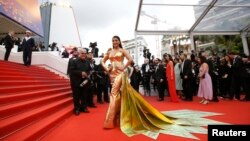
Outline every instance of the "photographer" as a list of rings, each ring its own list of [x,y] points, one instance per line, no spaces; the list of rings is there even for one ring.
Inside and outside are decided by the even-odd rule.
[[[97,87],[96,86],[97,92],[96,90],[97,94],[97,102],[101,104],[103,104],[103,100],[108,103],[109,103],[109,99],[108,90],[109,77],[107,73],[106,71],[105,73],[103,66],[102,68],[101,62],[98,66],[97,64],[95,75],[96,75],[96,79]],[[102,95],[103,92],[103,97]]]
[[[93,57],[98,57],[98,55],[99,49],[95,46],[97,46],[97,42],[92,43],[91,41],[89,47],[91,47],[91,52],[93,55]]]
[[[88,60],[90,64],[91,69],[90,72],[90,78],[89,76],[90,82],[90,89],[88,91],[87,101],[87,105],[92,108],[96,108],[96,107],[93,101],[93,96],[95,92],[96,94],[97,86],[96,88],[97,84],[97,78],[96,73],[97,65],[95,64],[95,60],[93,59],[93,55],[90,51],[88,54]]]
[[[150,57],[151,59],[151,54],[149,50],[150,49],[148,49],[145,47],[144,46],[143,53],[143,57],[149,59],[149,61],[151,61]]]
[[[72,87],[74,87],[73,96],[74,107],[74,111],[75,115],[79,115],[81,110],[82,113],[83,112],[87,113],[89,112],[87,108],[87,99],[89,87],[85,87],[81,86],[82,82],[83,82],[89,77],[89,73],[91,69],[89,61],[87,61],[87,51],[84,49],[80,49],[78,50],[79,54],[79,57],[73,60],[71,65],[69,66],[70,68],[70,75],[71,79]]]
[[[49,46],[51,49],[51,51],[59,51],[58,46],[57,48],[57,43],[54,42],[50,45]]]

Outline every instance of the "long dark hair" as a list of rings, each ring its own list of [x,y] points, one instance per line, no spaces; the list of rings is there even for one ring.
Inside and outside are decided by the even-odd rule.
[[[114,38],[118,39],[120,43],[119,46],[121,48],[123,48],[121,42],[120,37],[118,36],[113,36],[112,40]]]
[[[199,56],[200,60],[200,64],[207,63],[207,61],[206,57],[202,56]]]
[[[165,60],[165,57],[169,56],[167,57],[169,57],[169,61],[167,59],[166,62],[173,61],[172,62],[174,63],[172,56],[169,54],[165,53],[163,56]]]

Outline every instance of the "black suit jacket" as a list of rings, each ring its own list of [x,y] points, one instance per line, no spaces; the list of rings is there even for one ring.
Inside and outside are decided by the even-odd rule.
[[[236,56],[235,60],[233,61],[232,68],[232,74],[237,77],[242,76],[243,75],[243,71],[244,65],[242,58],[240,56]]]
[[[67,73],[67,75],[70,75],[71,71],[70,73],[70,67],[75,59],[77,59],[77,58],[73,56],[73,57],[70,58],[68,62]]]
[[[90,71],[91,70],[89,61],[80,59],[81,58],[78,58],[72,61],[72,65],[70,65],[70,73],[72,80],[72,85],[75,87],[80,87],[80,85],[84,80],[84,78],[82,78],[82,72],[86,72],[88,75]]]
[[[166,79],[166,72],[165,71],[167,70],[165,70],[163,65],[161,64],[159,64],[158,69],[157,67],[154,74],[153,75],[153,79],[157,82],[155,83],[160,83],[160,80],[163,79],[165,83]]]
[[[100,64],[98,65],[96,65],[96,69],[95,70],[98,76],[97,83],[101,85],[103,85],[107,84],[109,78],[108,74],[105,74],[105,71],[102,65]]]
[[[35,42],[33,38],[31,38],[27,40],[24,38],[21,46],[22,46],[23,51],[32,51],[32,49],[35,45]]]
[[[223,75],[224,77],[227,73],[227,76],[228,74],[227,79],[229,79],[231,80],[231,68],[226,64],[222,64],[224,65],[220,65],[219,68],[219,77],[223,79]]]
[[[98,54],[99,50],[96,46],[95,48],[92,48],[91,52],[93,53],[93,57],[98,57]]]
[[[181,69],[181,73],[180,74],[182,79],[184,79],[184,75],[185,76],[189,77],[186,79],[191,79],[193,75],[192,72],[192,64],[191,60],[187,59],[183,62],[184,64],[183,69]]]
[[[6,49],[10,49],[13,48],[14,45],[14,41],[12,37],[8,34],[5,38],[5,41],[4,39],[5,42],[4,41],[5,46]]]
[[[142,75],[145,76],[151,76],[152,73],[153,75],[154,67],[152,65],[148,64],[149,66],[149,69],[147,73],[146,70],[146,66],[147,64],[143,64],[141,68],[142,72]]]

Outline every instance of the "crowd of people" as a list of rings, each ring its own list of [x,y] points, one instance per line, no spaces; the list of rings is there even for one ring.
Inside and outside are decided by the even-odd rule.
[[[144,63],[141,68],[142,76],[143,77],[142,82],[144,89],[145,95],[150,95],[151,91],[150,84],[157,88],[159,98],[159,102],[164,100],[164,93],[165,87],[168,94],[173,102],[179,101],[181,99],[187,101],[193,101],[193,96],[203,97],[200,103],[207,104],[211,101],[218,102],[220,97],[221,98],[250,101],[249,86],[250,66],[250,62],[249,57],[242,57],[232,52],[231,52],[224,56],[220,57],[214,55],[209,55],[205,52],[201,52],[196,55],[192,54],[189,58],[188,55],[183,53],[177,56],[173,59],[170,54],[164,54],[162,60],[158,58],[151,60],[146,58]],[[245,97],[241,99],[241,95],[245,95]],[[175,98],[177,94],[179,98]]]

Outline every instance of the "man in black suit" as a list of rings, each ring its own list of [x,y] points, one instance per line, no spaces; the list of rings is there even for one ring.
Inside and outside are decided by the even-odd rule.
[[[152,67],[149,63],[149,59],[145,58],[144,63],[141,68],[143,77],[143,78],[142,82],[143,81],[144,92],[145,94],[143,95],[147,95],[147,93],[150,97],[151,93],[150,82],[150,78],[153,72],[153,65]]]
[[[14,32],[12,31],[11,30],[5,38],[4,37],[4,42],[6,50],[4,60],[7,61],[8,61],[9,56],[12,48],[13,48],[14,44],[14,40],[13,35],[14,37]]]
[[[183,53],[182,53],[180,57],[181,58],[183,63],[181,65],[181,74],[180,72],[181,77],[183,80],[183,91],[185,98],[184,100],[188,101],[192,101],[193,100],[192,87],[192,76],[193,78],[192,69],[192,64],[191,60],[187,59],[187,55]]]
[[[90,80],[91,82],[90,89],[88,89],[87,103],[88,107],[95,108],[97,107],[95,106],[93,98],[94,98],[94,94],[96,94],[97,90],[96,85],[97,87],[97,76],[95,74],[97,73],[95,73],[97,70],[97,65],[95,64],[95,60],[93,58],[93,54],[90,52],[88,52],[88,55],[87,60],[89,61],[90,65]]]
[[[102,65],[101,66],[101,61],[100,59],[100,64],[98,65],[97,66],[96,71],[96,75],[95,73],[97,80],[97,87],[96,85],[97,92],[96,90],[97,94],[97,102],[101,104],[103,104],[103,100],[108,103],[109,103],[108,87],[109,78],[108,74],[104,69]],[[102,92],[103,94],[103,99],[102,96]]]
[[[76,60],[78,57],[78,53],[77,48],[73,48],[71,53],[72,55],[73,56],[69,59],[68,63],[67,72],[68,77],[69,75],[71,87],[72,91],[73,94],[75,91],[73,84],[73,81],[70,68],[71,68],[72,65],[74,60]]]
[[[211,56],[213,57],[208,57],[207,62],[209,68],[209,72],[208,72],[211,77],[212,81],[213,94],[213,98],[212,101],[217,102],[219,102],[218,95],[218,64],[217,64],[215,56]]]
[[[231,65],[232,73],[232,79],[231,88],[230,99],[236,98],[234,99],[240,100],[240,87],[242,86],[243,78],[242,76],[244,73],[243,69],[244,67],[243,61],[241,57],[237,55],[233,52],[229,53],[229,55],[232,59],[233,61],[232,67]]]
[[[90,70],[91,70],[89,61],[87,59],[87,52],[85,49],[79,48],[81,49],[78,49],[79,56],[77,59],[73,60],[71,65],[70,66],[70,73],[72,81],[72,84],[74,88],[73,94],[74,110],[75,115],[79,115],[80,113],[80,111],[87,113],[89,112],[87,108],[87,103],[86,103],[88,92],[87,94],[89,87],[89,76]]]
[[[35,41],[34,40],[31,36],[32,32],[31,34],[31,31],[26,31],[26,34],[25,39],[24,37],[21,47],[22,45],[23,55],[23,61],[25,66],[29,66],[31,65],[32,53],[32,49],[35,45]]]
[[[160,59],[158,58],[156,58],[154,62],[155,62],[156,65],[155,72],[153,75],[153,81],[156,82],[157,89],[158,91],[159,97],[158,101],[163,101],[164,99],[164,92],[166,85],[167,87],[166,82],[166,73],[164,67],[160,62]]]

